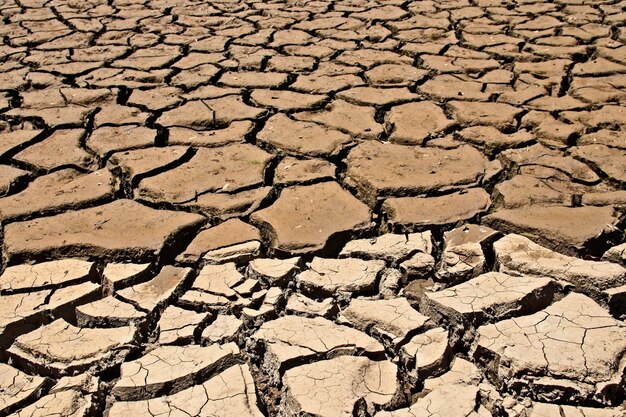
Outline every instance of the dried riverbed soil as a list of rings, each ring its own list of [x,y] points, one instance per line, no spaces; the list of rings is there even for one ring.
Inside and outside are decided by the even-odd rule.
[[[0,0],[0,417],[624,417],[626,411],[626,2],[617,0],[407,0]]]

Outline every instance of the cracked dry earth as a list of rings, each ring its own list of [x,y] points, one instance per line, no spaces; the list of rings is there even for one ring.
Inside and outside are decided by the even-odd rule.
[[[37,417],[622,417],[626,415],[626,247],[626,2],[617,0],[332,0],[0,0],[0,209],[2,260],[0,279],[0,416]]]

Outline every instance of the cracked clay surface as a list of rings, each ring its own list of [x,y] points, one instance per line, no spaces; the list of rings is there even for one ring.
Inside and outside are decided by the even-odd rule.
[[[0,417],[625,417],[626,403],[626,0],[0,0]]]

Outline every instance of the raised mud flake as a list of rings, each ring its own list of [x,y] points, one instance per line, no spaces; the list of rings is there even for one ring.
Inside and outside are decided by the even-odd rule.
[[[300,160],[293,157],[285,157],[277,166],[275,170],[274,185],[287,186],[300,184],[305,185],[311,183],[320,182],[326,180],[334,180],[337,167],[330,162],[320,159],[312,159]]]
[[[464,188],[478,184],[486,174],[488,160],[473,147],[465,146],[450,150],[390,144],[368,141],[352,149],[347,158],[346,182],[356,187],[360,196],[373,205],[378,197],[397,196],[428,193],[434,191]]]
[[[532,110],[522,117],[520,126],[530,131],[540,143],[548,146],[562,149],[567,147],[571,140],[583,131],[583,126],[576,124],[568,124],[556,119],[550,113]]]
[[[4,132],[0,133],[0,156],[4,157],[10,154],[23,149],[34,142],[38,140],[39,136],[43,131],[41,130],[17,130],[10,132]]]
[[[183,268],[166,265],[161,270],[154,278],[149,281],[126,288],[117,292],[117,295],[124,300],[132,303],[140,309],[148,313],[153,313],[156,309],[163,308],[166,303],[180,292],[185,282],[192,272],[190,268]]]
[[[441,387],[449,385],[478,385],[481,381],[483,377],[481,371],[471,362],[459,356],[454,356],[451,361],[448,371],[438,376],[429,378],[424,381],[424,391],[429,392]]]
[[[382,412],[375,415],[378,417],[433,417],[437,416],[456,417],[491,417],[492,414],[479,403],[479,390],[478,386],[459,384],[452,384],[439,387],[418,400],[418,401],[409,407],[389,412]]]
[[[421,145],[426,139],[432,135],[436,135],[451,127],[455,123],[447,118],[442,109],[435,104],[430,102],[417,102],[395,106],[386,114],[385,119],[387,129],[391,131],[390,137],[390,141],[394,143],[404,144]]]
[[[260,241],[249,241],[240,244],[213,250],[205,253],[201,260],[208,264],[220,264],[228,262],[234,262],[238,264],[244,264],[252,259],[259,257],[261,254],[261,250],[262,246]]]
[[[626,328],[624,324],[612,318],[606,310],[584,295],[572,293],[546,309],[529,316],[511,319],[480,327],[477,331],[478,341],[472,355],[487,367],[496,385],[502,387],[510,387],[517,390],[526,388],[531,397],[540,400],[549,398],[560,402],[591,401],[602,404],[610,404],[612,400],[611,393],[623,386],[622,374],[625,365],[622,357],[626,348]],[[550,379],[549,383],[543,382],[546,378]]]
[[[108,263],[104,268],[102,275],[103,277],[103,285],[105,293],[110,294],[118,290],[148,279],[150,275],[152,267],[151,263],[145,263],[141,264],[135,263]]]
[[[0,412],[4,415],[13,411],[37,397],[46,384],[46,379],[38,376],[31,376],[11,366],[4,364],[0,364]]]
[[[118,90],[112,89],[88,89],[63,86],[55,86],[53,87],[40,89],[40,88],[31,89],[20,93],[21,99],[21,107],[45,109],[51,106],[60,107],[70,104],[85,106],[107,104],[112,101],[114,101]],[[42,57],[49,54],[52,56],[55,53],[42,53]]]
[[[368,69],[381,64],[398,64],[398,63],[411,65],[414,61],[411,57],[402,55],[389,51],[381,51],[374,49],[358,49],[360,50],[349,51],[345,51],[336,58],[337,62],[349,65],[355,65],[362,66]]]
[[[501,65],[495,59],[485,59],[481,56],[477,58],[459,56],[441,56],[437,55],[423,54],[421,57],[422,62],[421,66],[427,70],[436,71],[439,73],[478,73],[485,71],[498,69]],[[450,50],[445,53],[450,54]]]
[[[184,293],[178,300],[178,304],[183,307],[196,310],[201,309],[205,311],[208,311],[221,313],[230,312],[234,302],[228,298],[223,296],[195,289],[192,288]]]
[[[610,148],[604,145],[588,145],[571,148],[572,156],[587,162],[598,168],[607,175],[610,179],[622,184],[626,184],[626,151],[620,149]]]
[[[529,276],[513,276],[498,272],[488,272],[461,284],[436,292],[426,292],[421,304],[422,311],[427,311],[436,316],[440,315],[457,326],[469,326],[529,313],[539,310],[549,305],[553,298],[557,287],[552,279]]]
[[[395,349],[404,344],[414,335],[427,329],[432,326],[430,320],[413,309],[405,298],[395,298],[397,299],[381,300],[355,299],[351,301],[349,306],[341,312],[341,318],[361,331],[368,332],[383,339],[388,340]]]
[[[566,72],[568,66],[571,65],[571,61],[567,59],[553,59],[537,62],[516,62],[514,65],[514,72],[520,74],[525,73],[529,73],[540,76],[545,77],[560,76]]]
[[[137,310],[132,304],[121,301],[113,297],[109,296],[93,302],[76,307],[76,314],[77,324],[81,327],[120,327],[136,325],[146,318],[146,313]]]
[[[163,68],[175,61],[180,56],[181,52],[180,47],[172,45],[156,45],[146,48],[138,49],[128,56],[122,59],[115,60],[111,65],[114,67],[124,67],[139,70],[149,70]]]
[[[0,110],[3,111],[7,110],[11,107],[10,103],[10,99],[8,95],[4,93],[2,94],[0,94]]]
[[[242,217],[247,216],[259,208],[262,203],[269,197],[272,192],[272,187],[266,186],[247,190],[247,189],[233,193],[219,192],[202,194],[192,201],[183,204],[183,206],[200,213],[208,217],[221,220],[227,220],[236,217]]]
[[[171,344],[180,344],[193,342],[196,330],[203,323],[210,317],[210,313],[197,313],[193,311],[187,310],[174,306],[168,306],[161,315],[158,325],[159,335],[158,343],[162,345]]]
[[[615,148],[626,149],[626,144],[623,138],[623,132],[620,130],[617,131],[605,129],[601,129],[594,132],[590,132],[582,135],[577,142],[578,146],[591,145],[604,145]]]
[[[120,401],[114,403],[109,410],[109,417],[123,417],[131,415],[137,417],[151,417],[165,415],[212,416],[235,417],[264,417],[258,408],[254,381],[250,372],[248,365],[235,365],[209,379],[201,385],[196,385],[172,395],[145,400],[124,402]]]
[[[626,72],[626,66],[621,64],[616,63],[600,57],[583,63],[577,63],[572,70],[572,74],[576,76],[590,76],[611,75],[617,73],[622,73]]]
[[[404,64],[382,64],[371,69],[365,72],[365,76],[368,81],[376,85],[410,85],[423,79],[427,75],[427,71],[422,69],[418,69],[410,65]]]
[[[252,121],[244,120],[242,121],[235,121],[231,123],[225,128],[212,130],[197,130],[181,127],[170,127],[167,141],[169,145],[185,145],[197,147],[210,147],[227,145],[233,143],[240,143],[244,142],[247,135],[252,131],[254,124]]]
[[[154,146],[157,134],[156,130],[147,128],[142,126],[137,126],[127,125],[129,126],[101,127],[93,131],[87,140],[86,145],[101,157],[107,157],[114,152],[123,151]]]
[[[617,190],[613,191],[601,192],[583,194],[582,199],[583,205],[600,206],[612,205],[619,208],[626,205],[626,190]]]
[[[301,366],[287,371],[283,379],[283,391],[282,414],[286,416],[349,417],[357,413],[370,414],[384,407],[390,408],[400,403],[400,388],[396,378],[397,366],[388,361],[376,361],[363,357],[340,356],[336,358]]]
[[[183,105],[172,110],[165,112],[157,119],[157,123],[167,127],[175,126],[201,129],[214,126],[220,124],[225,124],[240,120],[255,119],[265,114],[267,110],[255,108],[244,103],[241,97],[230,95],[224,97],[209,99],[190,101]]]
[[[599,181],[600,177],[590,168],[585,164],[575,159],[571,156],[565,156],[560,152],[546,147],[540,144],[536,144],[525,148],[506,150],[500,154],[500,160],[506,165],[518,171],[528,169],[550,168],[565,174],[576,181],[588,184],[593,184]]]
[[[176,126],[180,127],[197,128],[204,128],[212,126],[216,123],[216,117],[215,112],[210,109],[207,104],[200,100],[194,100],[168,111],[164,112],[157,120],[160,125],[167,127],[172,127]]]
[[[467,224],[460,227],[444,233],[445,246],[456,246],[475,242],[483,244],[488,243],[501,235],[496,231],[485,226],[481,226],[472,224]]]
[[[538,243],[568,255],[574,255],[587,252],[599,252],[606,241],[617,237],[619,231],[615,226],[618,220],[612,207],[554,207],[526,206],[521,208],[500,210],[483,218],[483,224],[508,233],[518,233],[529,237]]]
[[[14,338],[37,327],[46,322],[46,316],[70,312],[74,306],[97,298],[100,288],[97,284],[87,282],[55,290],[31,291],[27,293],[19,293],[1,296],[0,311],[0,346],[5,348],[12,343]]]
[[[19,169],[9,165],[0,164],[0,196],[3,196],[14,190],[18,184],[25,182],[32,174],[28,171]]]
[[[286,74],[282,73],[262,72],[226,72],[219,78],[219,83],[232,87],[266,88],[278,87],[286,82],[288,78]]]
[[[484,148],[490,151],[497,151],[509,148],[515,148],[527,144],[529,144],[535,140],[533,135],[523,129],[511,134],[505,134],[492,126],[472,126],[461,130],[458,134],[458,139]]]
[[[469,100],[486,101],[490,98],[490,93],[483,90],[483,84],[479,82],[463,79],[459,77],[451,75],[438,75],[418,87],[418,91],[441,100],[449,99],[454,100]]]
[[[583,196],[583,205],[611,205],[610,198],[612,188],[606,184],[600,183],[596,185],[587,185],[572,181],[560,172],[554,169],[538,166],[530,166],[522,169],[522,172],[528,172],[528,174],[515,175],[512,179],[499,182],[494,188],[494,198],[496,206],[509,209],[530,205],[537,205],[546,206],[555,205],[570,206],[574,198],[579,195]],[[601,197],[590,204],[594,197]],[[605,203],[600,202],[606,197]]]
[[[220,87],[213,85],[209,84],[200,86],[189,92],[185,93],[182,97],[188,100],[209,99],[220,98],[232,95],[240,95],[243,93],[243,89],[239,88]]]
[[[451,101],[449,105],[452,113],[457,122],[463,125],[483,125],[492,126],[500,129],[517,128],[517,123],[516,117],[523,112],[522,110],[507,104],[499,103],[488,103],[460,101]]]
[[[588,105],[570,96],[555,97],[547,96],[542,96],[527,103],[527,107],[531,109],[554,112],[558,111],[575,110],[582,109]]]
[[[200,231],[194,238],[187,248],[177,257],[177,261],[182,262],[196,262],[206,253],[218,249],[225,248],[256,240],[260,240],[261,237],[258,229],[238,219],[230,219],[216,226]]]
[[[403,273],[397,269],[389,268],[382,272],[382,274],[379,282],[378,289],[380,295],[385,299],[391,299],[395,298],[401,286],[402,282],[404,278]]]
[[[144,90],[134,89],[128,99],[127,104],[138,106],[141,106],[153,111],[157,111],[176,106],[182,101],[181,97],[183,93],[180,89],[173,87],[164,87],[148,90]]]
[[[353,13],[350,16],[357,19],[382,21],[389,20],[399,20],[407,16],[407,12],[401,8],[396,6],[390,5],[375,7],[365,11]]]
[[[441,260],[436,274],[439,280],[443,281],[449,284],[455,284],[477,276],[484,271],[486,264],[485,248],[501,235],[494,230],[484,226],[468,224],[444,233],[444,248],[441,256]]]
[[[96,279],[96,265],[92,262],[85,261],[77,259],[63,259],[59,260],[32,264],[26,264],[7,267],[0,277],[0,292],[14,291],[32,291],[76,284]]]
[[[315,300],[298,293],[293,293],[289,298],[285,307],[285,312],[311,318],[320,317],[330,319],[338,312],[338,308],[335,302],[332,298],[326,298],[320,301]]]
[[[303,110],[319,106],[326,101],[327,97],[321,94],[306,94],[289,91],[275,90],[268,90],[256,89],[251,94],[251,99],[258,105],[277,109],[282,111]]]
[[[383,204],[382,209],[386,216],[387,222],[395,228],[399,228],[403,230],[410,230],[416,228],[424,228],[454,225],[477,216],[487,211],[491,205],[491,200],[488,194],[481,188],[470,188],[470,189],[455,193],[436,197],[411,197],[387,198]]]
[[[352,142],[352,138],[348,135],[339,131],[322,126],[316,123],[299,121],[294,120],[283,114],[279,113],[267,120],[264,127],[257,135],[257,140],[290,153],[310,155],[311,156],[323,156],[336,155],[344,147]]]
[[[224,36],[209,36],[198,40],[194,39],[189,45],[190,51],[212,52],[220,52],[224,50],[229,38]],[[217,10],[211,7],[210,10],[206,10],[211,14],[217,12]],[[197,24],[201,23],[201,21],[193,22],[193,23]]]
[[[115,384],[112,391],[112,395],[122,401],[147,399],[176,393],[184,390],[192,386],[196,380],[204,380],[217,374],[236,363],[239,359],[239,350],[233,342],[225,345],[213,345],[205,347],[196,345],[182,346],[164,346],[158,347],[138,359],[122,364],[120,378]]]
[[[612,247],[605,252],[602,257],[602,260],[605,261],[616,263],[626,266],[626,243],[622,243],[622,244]]]
[[[372,292],[375,290],[378,277],[385,266],[385,262],[380,260],[375,260],[369,261],[358,259],[349,258],[339,259],[330,259],[315,257],[310,264],[308,269],[300,273],[296,277],[297,286],[306,293],[317,297],[322,296],[332,296],[336,293],[351,293],[358,294]]]
[[[129,69],[99,68],[86,75],[81,76],[76,80],[79,86],[83,86],[112,87],[123,86],[131,89],[144,87],[147,88],[158,87],[165,84],[165,79],[172,71],[168,69],[144,71]]]
[[[93,167],[95,162],[92,156],[81,147],[80,142],[86,132],[81,129],[62,129],[56,131],[49,137],[42,141],[28,147],[14,156],[15,160],[34,167],[39,170],[48,171],[61,167],[75,166],[81,169],[89,169]]]
[[[366,230],[370,227],[370,211],[366,206],[334,182],[325,182],[308,186],[289,187],[283,190],[279,198],[272,206],[254,213],[250,218],[251,222],[259,226],[263,232],[265,236],[269,237],[271,247],[276,251],[290,254],[317,252],[328,249],[330,244],[339,244],[345,235]]]
[[[548,94],[548,86],[536,85],[532,82],[524,83],[520,82],[512,88],[504,88],[502,93],[497,98],[496,102],[509,104],[515,106],[521,106],[525,103],[535,98],[544,96],[544,95]],[[547,78],[550,80],[553,78]]]
[[[415,280],[422,280],[431,278],[434,272],[436,261],[432,255],[422,252],[418,252],[400,264],[399,266],[402,273],[402,280],[403,282]]]
[[[312,73],[314,74],[299,75],[295,82],[290,85],[290,89],[297,91],[301,91],[305,93],[328,94],[345,88],[351,86],[359,85],[363,84],[362,79],[355,75],[351,74],[333,75],[320,74]]]
[[[419,96],[409,91],[408,88],[377,88],[365,86],[361,86],[338,92],[336,96],[344,100],[358,105],[381,106],[397,104],[418,99]]]
[[[276,310],[272,305],[262,304],[258,309],[249,307],[244,307],[240,317],[246,327],[250,328],[259,326],[263,323],[276,317]]]
[[[440,327],[436,327],[414,336],[405,344],[399,349],[399,355],[400,361],[407,370],[410,378],[415,381],[424,379],[433,375],[441,372],[449,362],[451,354],[451,350],[448,331]]]
[[[14,90],[25,88],[28,86],[28,82],[27,78],[29,74],[27,68],[21,68],[6,72],[3,72],[0,76],[0,84],[3,89],[16,89]]]
[[[85,373],[74,376],[68,376],[59,378],[54,386],[50,390],[48,393],[51,394],[69,390],[77,390],[84,394],[94,394],[101,389],[100,380],[99,378],[89,373]]]
[[[289,73],[297,73],[311,71],[315,66],[317,62],[313,57],[295,56],[284,56],[279,55],[270,57],[267,63],[267,69],[271,71]]]
[[[399,234],[384,234],[372,239],[359,239],[348,242],[340,252],[339,257],[344,258],[380,259],[393,264],[397,264],[408,258],[417,252],[421,252],[429,254],[432,252],[432,233],[428,231],[423,233]]]
[[[382,126],[375,121],[375,109],[371,107],[366,107],[354,105],[342,100],[335,100],[323,110],[319,111],[304,112],[293,114],[297,120],[313,122],[348,133],[352,136],[367,139],[376,139],[382,134],[383,130]]]
[[[31,182],[25,190],[0,199],[0,218],[5,222],[17,219],[52,213],[62,210],[77,209],[112,199],[116,186],[116,179],[108,170],[104,169],[87,174],[83,174],[74,169],[68,168],[38,178]]]
[[[300,260],[299,256],[287,259],[256,259],[250,262],[246,270],[246,275],[249,277],[260,281],[271,287],[284,287],[292,280],[300,269]]]
[[[47,395],[43,397],[34,403],[22,409],[11,415],[13,417],[45,417],[49,416],[70,417],[88,417],[93,415],[95,406],[91,395],[85,395],[79,391],[71,389],[57,392]]]
[[[146,123],[150,114],[146,112],[142,112],[140,109],[133,107],[116,104],[111,104],[102,107],[94,117],[94,127],[97,128],[108,126],[141,125]],[[137,126],[127,126],[131,129]],[[118,129],[123,133],[124,129]],[[126,138],[127,142],[130,139]]]
[[[581,417],[620,417],[624,412],[623,408],[601,408],[579,406],[561,405],[555,404],[534,402],[528,415],[530,417]],[[526,405],[525,408],[529,408]]]
[[[143,177],[150,176],[168,168],[176,165],[184,158],[190,155],[190,148],[183,146],[169,146],[167,147],[155,147],[117,152],[111,155],[108,166],[111,170],[121,169],[123,176],[129,180],[131,185],[136,184]]]
[[[95,109],[93,108],[75,105],[69,105],[62,107],[53,107],[41,109],[31,108],[14,108],[3,114],[20,118],[35,118],[40,119],[51,128],[56,128],[79,127],[86,124],[90,116],[94,113]]]
[[[7,352],[12,359],[22,367],[40,374],[58,377],[91,370],[96,371],[103,371],[120,364],[133,348],[137,330],[132,326],[103,329],[92,329],[76,327],[62,320],[57,320],[26,334],[18,337]]]
[[[335,52],[332,48],[319,44],[312,44],[303,46],[297,45],[288,45],[283,48],[284,52],[296,57],[310,57],[319,59],[331,56]]]
[[[623,286],[608,289],[602,292],[602,299],[605,300],[613,316],[623,321],[626,317],[626,285],[621,285]]]
[[[623,104],[626,102],[626,94],[623,89],[625,83],[623,75],[611,75],[603,77],[574,77],[570,87],[571,95],[582,100],[596,104],[603,105],[608,102],[615,102]]]
[[[263,361],[263,368],[268,374],[273,383],[277,384],[285,370],[313,360],[328,358],[340,355],[364,355],[370,357],[380,357],[384,351],[383,346],[373,338],[355,329],[345,326],[339,325],[321,317],[309,318],[288,315],[265,323],[251,336],[255,340],[264,344],[265,354]]]
[[[464,37],[466,44],[475,48],[478,48],[486,46],[492,46],[496,45],[509,44],[517,46],[523,43],[523,39],[503,34],[480,33],[478,34],[466,33]]]
[[[243,327],[243,321],[232,315],[219,314],[212,323],[203,330],[201,336],[201,342],[210,344],[233,342],[240,331]]]
[[[118,200],[105,205],[61,214],[29,221],[13,223],[5,226],[4,252],[9,261],[13,263],[25,258],[63,253],[63,256],[75,256],[89,254],[113,258],[132,255],[137,261],[158,256],[166,245],[170,245],[174,237],[184,234],[199,227],[205,218],[198,215],[186,213],[152,209],[130,200]]]
[[[180,204],[195,201],[201,193],[218,192],[233,193],[245,188],[263,185],[265,168],[273,156],[250,144],[238,144],[217,148],[200,148],[189,161],[175,168],[148,178],[141,180],[136,191],[137,196],[143,199],[154,202],[167,202],[173,204]]]
[[[626,284],[626,269],[620,265],[604,261],[593,261],[585,260],[560,254],[537,244],[523,236],[510,234],[495,242],[493,246],[499,271],[512,275],[527,275],[541,277],[550,277],[557,280],[564,280],[570,282],[576,286],[578,290],[596,296],[601,291],[617,286]]]
[[[192,285],[192,289],[199,290],[215,295],[225,297],[228,299],[233,299],[237,298],[237,293],[233,288],[244,281],[244,277],[236,268],[235,263],[228,263],[220,265],[207,265],[202,268],[198,274]]]
[[[621,128],[626,121],[624,107],[613,105],[604,105],[597,110],[570,112],[563,112],[564,119],[574,123],[581,123],[590,128],[604,128],[614,130],[616,127]]]
[[[86,282],[84,283],[62,288],[56,290],[51,293],[47,301],[45,308],[48,312],[56,312],[58,317],[64,314],[72,315],[71,314],[72,309],[77,305],[97,299],[100,295],[101,289],[99,285],[92,282]]]
[[[250,297],[254,299],[262,300],[267,291],[262,290],[257,280],[252,279],[248,278],[232,288],[239,296],[247,298]]]

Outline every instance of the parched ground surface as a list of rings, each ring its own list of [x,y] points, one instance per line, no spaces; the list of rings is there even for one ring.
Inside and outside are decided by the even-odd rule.
[[[0,416],[111,417],[618,417],[626,415],[626,245],[624,239],[626,189],[626,2],[615,0],[345,0],[219,1],[145,0],[0,0],[0,213],[2,256],[0,279]]]

